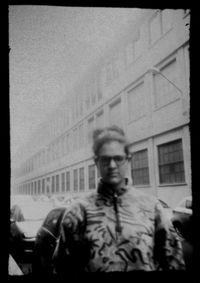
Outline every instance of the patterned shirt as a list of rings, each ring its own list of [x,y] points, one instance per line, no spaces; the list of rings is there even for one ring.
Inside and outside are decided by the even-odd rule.
[[[60,237],[54,255],[55,268],[58,273],[68,273],[69,271],[98,272],[127,272],[137,270],[149,271],[162,270],[185,269],[181,244],[171,223],[166,216],[160,203],[155,197],[141,192],[131,186],[128,185],[121,189],[117,194],[112,192],[105,183],[100,182],[97,193],[92,193],[76,201],[71,207],[67,209],[63,218]]]

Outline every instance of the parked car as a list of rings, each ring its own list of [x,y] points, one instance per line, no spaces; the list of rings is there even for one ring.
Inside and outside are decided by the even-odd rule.
[[[32,269],[32,263],[33,251],[36,235],[44,219],[48,213],[52,208],[52,204],[37,201],[27,196],[20,196],[14,197],[11,201],[10,226],[10,253],[21,269],[24,274],[30,273]]]
[[[173,213],[172,218],[172,222],[178,234],[182,237],[188,240],[191,240],[192,234],[191,236],[192,214],[192,197],[190,196],[186,196],[188,197],[184,197],[173,210],[172,213]]]
[[[192,236],[193,228],[193,219],[192,200],[192,196],[188,196],[183,198],[173,210],[172,213],[173,213],[172,218],[172,222],[181,240],[183,249],[186,266],[189,269],[191,269],[193,264],[193,235]]]
[[[34,249],[33,272],[35,274],[49,275],[54,273],[52,258],[60,233],[60,228],[62,219],[64,214],[66,210],[77,198],[77,196],[70,196],[66,195],[62,201],[59,206],[54,207],[47,215],[42,224],[36,236],[35,244]]]
[[[37,233],[34,247],[33,266],[33,273],[42,275],[47,274],[45,275],[53,274],[53,269],[52,258],[53,254],[59,235],[60,230],[60,226],[64,213],[66,209],[66,205],[61,207],[57,207],[51,210],[46,217]]]

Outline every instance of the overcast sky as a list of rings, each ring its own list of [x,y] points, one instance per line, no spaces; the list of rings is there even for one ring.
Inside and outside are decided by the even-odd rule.
[[[94,8],[39,6],[9,6],[9,44],[11,49],[10,54],[10,104],[11,138],[11,159],[17,152],[30,138],[33,132],[37,129],[41,122],[47,120],[47,115],[54,109],[80,79],[90,65],[97,61],[107,49],[117,41],[133,20],[139,16],[140,12],[138,9],[128,8]]]

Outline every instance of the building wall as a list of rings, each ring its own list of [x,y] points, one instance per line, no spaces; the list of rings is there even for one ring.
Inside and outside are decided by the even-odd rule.
[[[64,110],[55,112],[52,119],[47,124],[45,134],[41,134],[40,147],[18,168],[15,181],[17,192],[36,193],[31,191],[32,182],[34,187],[35,181],[45,179],[45,193],[47,193],[47,178],[50,178],[49,186],[52,191],[52,176],[59,174],[61,180],[62,173],[70,172],[70,190],[64,193],[80,193],[79,176],[80,168],[84,168],[84,192],[89,191],[89,166],[94,165],[91,148],[92,144],[92,132],[95,128],[118,123],[125,131],[130,143],[130,149],[133,155],[139,151],[137,158],[145,158],[138,166],[147,166],[143,168],[135,168],[135,174],[147,174],[138,178],[138,182],[146,183],[135,186],[139,189],[158,196],[173,207],[182,196],[191,194],[191,171],[189,122],[189,51],[189,13],[182,10],[149,10],[148,14],[140,25],[135,37],[131,39],[131,33],[127,34],[126,45],[120,50],[107,58],[83,79],[71,95],[70,108],[67,100]],[[184,181],[178,182],[160,185],[159,177],[158,150],[160,145],[171,142],[176,141],[182,146],[183,160],[180,166],[184,166]],[[74,192],[74,172],[77,168],[78,172],[78,190]],[[165,77],[152,71],[151,67],[157,67]],[[98,174],[95,168],[95,183],[97,186]],[[57,194],[63,194],[61,185]],[[174,87],[166,78],[174,82]],[[177,166],[172,164],[173,169]],[[91,182],[94,177],[90,177]],[[47,139],[51,142],[46,143]],[[45,141],[42,147],[42,141]]]

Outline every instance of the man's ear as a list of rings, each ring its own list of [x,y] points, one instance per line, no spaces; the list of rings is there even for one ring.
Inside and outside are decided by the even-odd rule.
[[[127,159],[129,161],[131,161],[132,156],[130,155],[132,154],[128,154]]]

